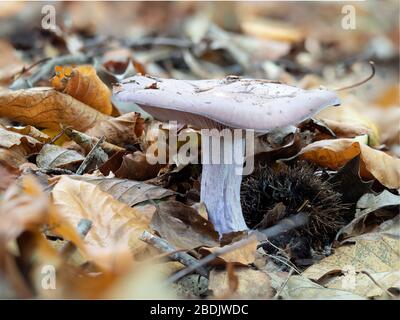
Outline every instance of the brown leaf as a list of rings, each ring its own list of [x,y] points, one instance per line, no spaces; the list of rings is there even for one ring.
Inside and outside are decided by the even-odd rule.
[[[0,227],[0,245],[4,245],[6,242],[16,238],[23,232],[27,230],[38,230],[39,226],[47,222],[49,210],[49,200],[47,195],[43,193],[39,184],[33,177],[27,176],[23,178],[21,185],[17,184],[13,184],[4,194],[0,204],[0,218],[1,222]]]
[[[0,125],[0,148],[12,149],[11,148],[20,150],[22,154],[27,155],[39,151],[43,144],[39,141],[32,137],[15,132],[6,129]]]
[[[51,139],[51,137],[32,126],[28,125],[28,126],[17,127],[13,127],[11,126],[7,127],[7,130],[15,132],[20,134],[29,136],[43,143],[48,143]]]
[[[0,194],[4,191],[17,179],[19,172],[20,171],[16,169],[5,164],[1,164],[1,157],[0,160],[0,178],[1,176],[0,183]]]
[[[366,193],[357,201],[357,208],[362,210],[357,212],[354,219],[340,230],[337,234],[336,238],[338,241],[342,241],[347,238],[357,236],[372,230],[384,220],[392,218],[398,214],[400,206],[400,196],[393,194],[386,190],[385,190],[377,196],[372,193]],[[390,208],[394,208],[391,211]]]
[[[102,191],[96,186],[87,182],[74,180],[64,175],[52,190],[52,197],[58,211],[58,215],[54,219],[51,230],[69,240],[73,241],[89,260],[93,260],[98,265],[108,270],[117,270],[130,264],[132,257],[145,252],[147,245],[138,239],[144,230],[149,230],[149,223],[155,207],[132,208],[116,200],[110,195]],[[74,235],[63,232],[62,228],[64,224],[76,227],[82,218],[92,221],[92,227],[83,241],[70,238]]]
[[[238,249],[233,250],[226,253],[220,256],[213,261],[213,265],[224,265],[227,263],[232,263],[238,265],[246,266],[254,262],[258,243],[258,242],[255,238],[254,240],[244,246],[243,246]],[[202,255],[207,255],[213,252],[221,247],[207,248],[203,247],[199,250]],[[231,246],[235,243],[233,243],[223,247]]]
[[[315,142],[303,148],[298,155],[301,158],[317,164],[323,167],[327,167],[331,169],[336,170],[344,165],[356,156],[360,155],[362,164],[360,171],[361,177],[368,179],[375,178],[383,185],[389,188],[400,188],[400,160],[390,156],[383,152],[372,148],[354,139],[343,139],[325,140]]]
[[[159,172],[165,165],[156,163],[157,164],[152,164],[146,159],[146,155],[141,152],[137,151],[137,152],[123,156],[121,165],[117,171],[115,171],[115,176],[119,178],[123,178],[135,180],[140,181],[148,180],[153,178],[157,176]]]
[[[201,216],[195,209],[177,201],[166,201],[159,204],[151,222],[151,227],[156,231],[166,240],[175,247],[182,249],[191,249],[203,246],[211,247],[212,246],[218,245],[218,239],[219,237],[212,224]]]
[[[117,200],[122,202],[132,207],[142,202],[150,200],[156,200],[171,196],[175,194],[172,190],[161,188],[161,187],[141,182],[125,179],[85,176],[73,176],[72,178],[76,180],[85,181],[98,186],[103,191],[111,195]]]
[[[139,113],[131,112],[116,118],[110,118],[103,121],[97,123],[91,128],[85,132],[87,134],[91,136],[99,138],[105,136],[107,141],[113,144],[122,146],[127,145],[133,145],[139,143],[139,137],[142,136],[144,128],[144,122],[143,118],[141,118]]]
[[[16,169],[21,165],[27,162],[27,160],[25,156],[18,150],[10,149],[6,149],[0,148],[0,163],[4,164],[12,168]]]
[[[62,66],[56,66],[55,68],[56,76],[51,79],[51,83],[54,88],[67,94],[93,108],[107,115],[111,115],[112,111],[111,96],[111,91],[100,79],[97,75],[94,67],[90,65],[81,65],[76,67]]]
[[[22,70],[23,63],[17,54],[17,52],[12,45],[8,42],[4,40],[0,40],[0,52],[2,53],[2,57],[0,61],[0,85],[8,85],[12,81],[13,77],[17,72]]]
[[[214,269],[210,272],[209,285],[209,289],[213,291],[214,296],[219,298],[227,296],[230,298],[234,298],[238,299],[242,298],[251,299],[267,299],[272,297],[271,283],[270,279],[266,273],[261,271],[243,267],[235,268],[235,275],[238,281],[236,290],[232,292],[231,285],[232,280],[229,280],[229,272],[224,270],[218,270]]]
[[[5,91],[0,91],[0,117],[8,118],[28,125],[59,130],[61,124],[65,126],[70,126],[77,130],[84,131],[91,127],[98,121],[107,119],[107,116],[93,109],[81,102],[68,95],[59,92],[50,88],[32,88],[13,91],[9,90]]]
[[[67,149],[55,145],[45,144],[39,154],[37,155],[36,160],[38,167],[43,168],[59,168],[68,169],[74,171],[77,167],[84,159],[84,157],[76,151]]]
[[[371,136],[374,134],[371,128],[368,127],[361,123],[357,122],[341,122],[333,120],[327,119],[322,119],[322,120],[335,134],[338,138],[353,138],[367,134],[367,135]]]

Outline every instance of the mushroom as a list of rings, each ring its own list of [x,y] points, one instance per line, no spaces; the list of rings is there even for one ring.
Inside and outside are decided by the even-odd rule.
[[[296,124],[312,116],[325,107],[333,105],[339,105],[339,99],[334,92],[322,89],[306,90],[283,84],[265,80],[243,79],[233,76],[220,80],[184,80],[164,79],[139,75],[123,80],[115,90],[115,95],[118,100],[128,102],[133,102],[157,119],[164,121],[175,120],[181,123],[190,124],[201,129],[253,129],[257,134],[265,133],[271,130]],[[211,163],[206,165],[203,160],[203,166],[201,182],[201,200],[206,206],[210,220],[219,234],[248,230],[243,217],[240,200],[240,190],[243,164],[238,168],[236,163]],[[221,147],[229,147],[234,154],[244,158],[243,140],[238,139],[226,140],[222,142]],[[209,159],[210,148],[202,146],[202,159]]]

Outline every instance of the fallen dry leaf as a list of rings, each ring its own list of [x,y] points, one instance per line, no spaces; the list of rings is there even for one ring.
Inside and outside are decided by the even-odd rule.
[[[18,126],[20,127],[9,126],[8,125],[7,130],[19,133],[20,134],[29,136],[43,143],[48,143],[51,139],[52,138],[43,132],[32,126],[28,125],[29,126]]]
[[[29,125],[33,125],[37,127],[56,129],[60,130],[60,125],[69,126],[77,130],[84,131],[91,127],[98,121],[107,119],[107,116],[99,112],[68,95],[59,92],[51,88],[34,88],[30,89],[23,89],[14,91],[8,90],[4,91],[0,91],[0,116]]]
[[[144,119],[140,117],[140,114],[135,112],[131,112],[116,118],[112,118],[106,119],[97,123],[91,128],[85,132],[87,134],[91,136],[99,138],[103,136],[106,136],[106,141],[113,144],[122,146],[127,145],[133,145],[139,143],[139,137],[141,137],[143,133],[144,127]]]
[[[123,179],[128,179],[140,181],[148,180],[156,177],[159,173],[162,168],[167,165],[157,163],[153,164],[148,161],[145,154],[139,151],[132,154],[124,155],[122,158],[122,162],[119,168],[114,172],[116,177]]]
[[[256,257],[256,253],[258,242],[254,237],[254,240],[243,246],[238,249],[233,250],[221,255],[213,261],[213,265],[224,265],[227,263],[231,263],[235,265],[239,265],[246,266],[254,262]],[[211,253],[216,251],[220,247],[216,247],[210,248],[203,247],[198,251],[203,255],[207,255]],[[234,244],[234,243],[225,246],[222,248],[228,247]]]
[[[19,172],[20,171],[16,169],[5,164],[1,164],[1,157],[0,160],[0,177],[1,175],[0,184],[0,194],[4,191],[17,179]]]
[[[356,273],[352,279],[348,278],[352,276],[348,274],[338,277],[332,279],[332,280],[325,284],[326,287],[332,289],[344,289],[357,295],[367,298],[374,298],[379,297],[386,293],[385,290],[392,288],[396,289],[400,287],[400,271],[392,271],[390,272],[382,272],[372,273],[368,275],[364,273]],[[377,284],[373,282],[376,280]]]
[[[28,154],[36,152],[40,150],[43,144],[39,141],[34,138],[27,135],[22,134],[8,130],[0,125],[0,148],[12,149],[17,149],[24,155],[28,155]]]
[[[107,115],[111,115],[112,111],[111,96],[111,91],[100,79],[97,75],[94,67],[90,65],[81,65],[76,67],[64,66],[56,66],[55,68],[56,76],[51,79],[51,83],[54,88],[73,97],[91,107]]]
[[[303,299],[312,300],[316,299],[331,300],[331,299],[338,300],[360,300],[365,299],[361,296],[345,290],[341,289],[326,288],[312,281],[306,277],[298,275],[294,275],[296,276],[291,276],[282,291],[280,296],[285,299]]]
[[[153,216],[151,223],[151,227],[172,245],[180,249],[191,249],[203,246],[212,247],[218,245],[218,239],[219,237],[212,224],[201,216],[195,209],[177,201],[166,201],[159,204],[156,212]]]
[[[126,204],[132,207],[143,202],[150,200],[159,200],[176,194],[171,190],[149,184],[132,180],[103,177],[81,176],[71,176],[72,179],[84,181],[97,185],[101,190],[111,195],[117,200]]]
[[[369,129],[368,130],[369,145],[375,146],[380,144],[380,136],[379,131],[376,124],[370,118],[353,107],[352,108],[352,104],[357,104],[362,103],[357,100],[349,99],[349,101],[342,102],[341,106],[337,108],[328,107],[317,114],[316,118],[325,121],[336,121],[336,129],[337,129],[339,134],[350,134],[352,130],[359,131],[363,128]],[[335,127],[335,123],[330,123],[333,124]],[[337,124],[337,123],[341,123],[342,125]],[[347,126],[349,129],[345,129]]]
[[[400,196],[394,195],[386,190],[384,190],[381,194],[375,195],[371,193],[364,194],[357,203],[357,208],[362,209],[357,211],[353,220],[338,232],[336,237],[340,242],[347,238],[357,236],[377,228],[375,227],[384,220],[392,218],[397,214],[400,204]],[[386,207],[390,207],[395,208],[392,210]]]
[[[0,62],[0,85],[8,85],[12,81],[13,77],[17,72],[22,70],[23,66],[23,63],[18,56],[16,51],[10,43],[4,40],[0,40],[0,51],[2,54],[2,58]]]
[[[52,192],[52,198],[58,211],[58,216],[55,217],[55,222],[57,218],[59,223],[53,223],[50,227],[53,232],[62,236],[66,239],[70,239],[68,234],[58,233],[63,224],[67,224],[76,227],[82,218],[92,221],[92,227],[87,235],[81,243],[76,243],[86,257],[107,270],[113,270],[124,269],[136,255],[144,253],[148,245],[138,239],[144,230],[149,230],[149,224],[154,208],[152,207],[132,208],[116,200],[110,195],[100,190],[100,188],[87,182],[74,180],[64,175],[56,185]]]
[[[27,230],[31,230],[36,231],[40,225],[47,222],[49,210],[49,200],[46,194],[43,193],[39,184],[32,176],[25,176],[20,185],[16,183],[10,186],[4,194],[0,203],[0,218],[1,222],[0,227],[0,246],[3,246],[7,242],[16,238],[23,232]]]
[[[267,299],[272,297],[271,284],[270,279],[266,273],[258,270],[254,270],[250,268],[242,267],[234,268],[234,272],[238,280],[238,288],[231,294],[227,297],[238,299],[242,298],[251,299]],[[219,270],[213,269],[210,273],[208,289],[212,290],[215,297],[225,296],[229,291],[229,280],[228,271],[224,270]]]
[[[72,171],[76,170],[81,162],[85,159],[81,154],[73,150],[66,149],[56,145],[45,144],[37,156],[36,160],[38,167],[43,168],[57,168],[68,169]]]
[[[351,268],[356,272],[365,271],[371,273],[396,271],[400,269],[400,262],[399,258],[400,252],[400,238],[398,237],[399,223],[399,219],[393,219],[382,224],[380,228],[374,232],[347,239],[341,246],[335,249],[335,253],[327,257],[305,270],[302,275],[316,281],[318,281],[329,274],[340,273],[344,270]]]
[[[358,155],[360,155],[361,161],[360,176],[367,179],[375,178],[383,185],[389,188],[400,188],[400,159],[392,157],[381,151],[372,148],[354,139],[346,139],[327,140],[323,140],[312,143],[304,147],[299,153],[300,158],[307,160],[323,167],[327,167],[331,169],[336,170]]]

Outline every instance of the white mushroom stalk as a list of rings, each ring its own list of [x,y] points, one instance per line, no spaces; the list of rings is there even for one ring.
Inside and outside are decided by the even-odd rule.
[[[340,104],[339,99],[334,92],[322,89],[305,90],[283,84],[270,82],[265,80],[243,79],[232,77],[220,80],[202,80],[192,81],[168,79],[162,79],[139,75],[124,80],[114,91],[115,98],[122,101],[133,102],[157,119],[163,121],[173,120],[181,123],[190,124],[201,129],[251,129],[258,133],[264,133],[274,129],[296,124],[312,116],[325,107]],[[240,187],[242,178],[237,163],[227,163],[224,158],[222,163],[203,164],[203,169],[201,185],[201,199],[206,205],[210,220],[214,225],[215,229],[221,234],[246,230],[247,228],[242,214],[240,200]],[[225,139],[222,144],[235,154],[239,154],[243,158],[243,145],[240,140],[234,139],[230,142]],[[204,150],[203,144],[203,155],[209,155],[209,150]]]

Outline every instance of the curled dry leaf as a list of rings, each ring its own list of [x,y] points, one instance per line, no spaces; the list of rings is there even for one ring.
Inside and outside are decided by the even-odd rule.
[[[350,99],[350,101],[346,101],[338,108],[329,107],[325,109],[318,113],[316,117],[326,122],[330,120],[337,122],[335,123],[331,123],[334,127],[336,124],[336,128],[339,134],[346,134],[348,135],[356,133],[351,131],[357,131],[368,130],[368,142],[370,146],[375,146],[380,144],[380,138],[379,131],[375,123],[367,116],[363,113],[360,112],[351,105],[354,104],[360,104],[361,102],[357,100]],[[340,123],[341,125],[337,124]]]
[[[57,168],[68,169],[74,171],[77,167],[85,158],[79,153],[73,150],[66,149],[56,145],[45,144],[43,147],[38,155],[37,154],[36,160],[38,167],[43,168]]]
[[[25,126],[15,127],[11,126],[7,127],[7,130],[19,133],[20,134],[29,136],[43,143],[48,143],[51,139],[52,138],[43,132],[32,126],[28,125],[29,126]]]
[[[141,181],[148,180],[156,177],[160,171],[165,165],[157,163],[153,164],[148,160],[146,155],[139,151],[132,154],[124,155],[122,158],[122,162],[119,168],[115,172],[115,176],[119,178],[123,178]],[[152,158],[153,161],[157,159]]]
[[[141,137],[143,133],[144,127],[144,122],[143,118],[141,118],[139,113],[131,112],[116,118],[109,118],[104,120],[97,123],[91,128],[85,132],[87,134],[91,136],[99,138],[103,136],[106,136],[106,141],[113,144],[122,146],[127,145],[133,145],[139,142],[139,137]]]
[[[254,270],[250,268],[240,267],[233,270],[238,280],[237,289],[227,298],[234,298],[241,299],[239,298],[254,299],[267,299],[272,297],[271,283],[270,279],[266,273],[258,270]],[[229,291],[229,276],[228,271],[213,269],[210,273],[208,289],[212,290],[215,297],[219,297],[226,296]]]
[[[161,188],[161,187],[141,182],[125,179],[110,178],[104,177],[80,176],[71,176],[72,179],[88,182],[98,186],[103,191],[111,195],[117,200],[122,202],[132,207],[142,202],[150,200],[157,200],[174,195],[175,194],[172,190]]]
[[[94,67],[90,65],[81,65],[76,67],[64,66],[56,66],[55,71],[56,75],[51,79],[51,84],[54,88],[67,94],[93,108],[107,115],[111,115],[112,111],[111,96],[111,91],[101,80],[97,75]]]
[[[363,210],[356,212],[355,218],[348,224],[339,231],[336,237],[340,242],[347,238],[357,236],[373,229],[383,220],[392,218],[398,214],[400,206],[400,196],[393,194],[386,190],[385,190],[377,196],[372,193],[366,193],[361,197],[357,203],[357,208]]]
[[[0,194],[4,191],[18,178],[19,170],[16,169],[5,164],[1,164],[1,157],[0,159],[0,178],[1,176],[0,183]]]
[[[218,234],[213,227],[212,223],[203,218],[195,209],[177,201],[166,201],[159,204],[151,222],[151,227],[160,234],[162,238],[163,238],[176,247],[182,249],[191,249],[203,246],[211,247],[218,245]]]
[[[323,167],[327,167],[331,169],[336,170],[358,155],[360,155],[361,161],[360,176],[366,179],[375,178],[383,185],[389,188],[400,188],[400,160],[388,155],[381,151],[372,148],[353,139],[337,139],[333,140],[326,140],[318,141],[308,145],[301,150],[298,155],[301,158],[317,164]]]
[[[107,116],[66,94],[61,93],[51,88],[32,88],[13,91],[9,90],[4,91],[0,91],[0,116],[29,125],[35,125],[33,126],[60,130],[60,125],[69,126],[77,130],[84,131],[91,127],[98,121],[104,120],[108,118]]]
[[[74,180],[64,175],[54,188],[52,192],[52,197],[58,211],[58,216],[55,217],[54,222],[51,226],[53,232],[62,236],[66,239],[71,241],[70,234],[63,232],[62,226],[65,224],[76,227],[82,218],[92,221],[92,228],[84,239],[76,244],[86,257],[87,259],[108,270],[117,270],[121,268],[125,268],[136,254],[141,254],[146,251],[147,245],[138,239],[144,230],[149,230],[149,223],[154,210],[153,206],[138,208],[132,208],[116,200],[110,195],[104,192],[98,187],[93,184],[82,181]]]
[[[224,265],[227,263],[232,263],[238,265],[246,266],[254,262],[256,255],[257,246],[258,242],[255,237],[254,240],[243,246],[237,249],[228,252],[220,256],[212,262],[213,265]],[[202,247],[199,252],[203,255],[207,255],[217,250],[219,247],[208,248]],[[231,246],[236,242],[230,244],[223,247],[224,248]]]
[[[32,176],[26,176],[22,179],[21,184],[14,184],[3,194],[3,198],[0,202],[0,218],[1,222],[0,227],[0,246],[4,246],[6,242],[14,239],[26,230],[38,230],[39,226],[47,222],[49,210],[49,200],[47,195],[43,193],[39,184]]]
[[[22,134],[8,130],[0,125],[0,148],[11,149],[11,148],[16,149],[22,154],[25,155],[39,151],[43,144],[39,141],[34,138],[27,135]]]
[[[323,122],[335,133],[336,137],[341,138],[353,138],[367,134],[368,136],[372,136],[374,134],[372,129],[360,123],[345,122],[341,122],[329,119],[322,119]]]

